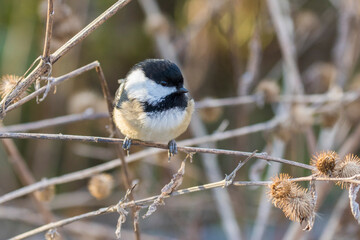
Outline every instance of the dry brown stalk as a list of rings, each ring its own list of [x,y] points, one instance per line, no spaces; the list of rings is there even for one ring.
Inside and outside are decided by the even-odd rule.
[[[49,60],[48,62],[41,60],[39,64],[22,80],[10,94],[1,100],[0,105],[1,105],[0,112],[1,117],[3,118],[9,106],[13,101],[16,98],[21,94],[37,79],[44,75],[48,70],[49,65],[51,66],[71,49],[78,44],[107,20],[111,17],[119,10],[129,3],[132,0],[119,0],[110,7],[72,38],[56,51],[49,56]],[[47,30],[47,36],[51,35],[51,32]],[[44,49],[45,53],[48,51]],[[50,30],[50,25],[48,29]],[[51,20],[48,21],[51,23]]]
[[[52,36],[53,23],[54,17],[53,0],[48,0],[47,19],[46,25],[46,29],[44,45],[43,53],[42,57],[44,58],[45,62],[48,62],[48,60],[50,52],[50,44]]]
[[[126,202],[120,204],[112,205],[108,207],[98,209],[98,210],[79,215],[48,224],[42,226],[16,236],[10,239],[16,240],[21,239],[46,231],[50,229],[55,228],[69,224],[83,219],[100,215],[110,213],[118,212],[119,208],[125,209],[126,208],[130,208],[136,206],[140,206],[144,207],[151,203],[159,197],[159,195],[139,200]],[[229,185],[225,178],[224,180],[216,182],[203,185],[197,186],[192,187],[175,191],[169,195],[164,196],[164,198],[197,192],[210,189],[231,186],[266,186],[272,183],[272,181],[236,181]],[[289,179],[290,182],[315,181],[331,181],[335,182],[339,180],[339,178],[332,178],[316,177],[312,175],[311,176]],[[350,178],[341,178],[340,180],[346,182],[349,183],[360,184],[360,180],[355,179],[360,176],[355,176]]]

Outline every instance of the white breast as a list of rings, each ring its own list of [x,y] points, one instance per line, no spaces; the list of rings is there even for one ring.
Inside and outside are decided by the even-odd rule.
[[[161,112],[155,112],[147,115],[147,117],[143,119],[143,123],[142,136],[143,140],[150,141],[168,141],[175,138],[181,134],[186,129],[187,125],[186,125],[185,129],[182,127],[186,121],[186,110],[181,110],[178,108],[171,109]]]

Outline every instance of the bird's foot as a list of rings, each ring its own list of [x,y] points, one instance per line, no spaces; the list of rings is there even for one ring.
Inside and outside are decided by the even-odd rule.
[[[130,138],[126,137],[125,136],[122,147],[126,152],[129,157],[129,151],[131,146],[132,140]]]
[[[168,158],[169,156],[168,160],[170,161],[171,157],[175,155],[176,153],[177,155],[177,145],[175,140],[171,140],[170,142],[169,140],[168,147]]]

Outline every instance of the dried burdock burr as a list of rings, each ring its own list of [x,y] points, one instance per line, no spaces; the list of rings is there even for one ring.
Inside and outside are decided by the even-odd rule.
[[[320,24],[320,20],[319,19],[315,13],[311,11],[302,11],[296,14],[294,22],[295,24],[296,35],[300,37],[307,35],[314,32],[315,30],[319,28]]]
[[[331,63],[323,62],[316,62],[310,66],[306,69],[303,75],[303,79],[306,93],[311,94],[315,94],[324,93],[326,92],[334,85],[337,72],[335,65]]]
[[[201,119],[205,122],[208,123],[213,123],[219,120],[223,113],[223,108],[219,107],[213,107],[209,108],[202,108],[198,110],[200,114]]]
[[[314,123],[313,110],[313,109],[303,104],[296,104],[292,106],[291,111],[291,128],[292,126],[294,132],[302,131],[303,130],[309,127]]]
[[[311,165],[315,166],[316,170],[312,172],[325,176],[327,176],[332,177],[337,175],[335,168],[339,160],[339,157],[337,153],[333,151],[325,151],[318,153],[314,154],[311,161]]]
[[[290,177],[288,174],[281,174],[272,179],[273,183],[269,186],[270,190],[269,195],[272,200],[274,205],[277,206],[280,204],[281,199],[287,198],[290,196],[291,192],[291,184],[293,184],[289,181]]]
[[[292,105],[291,110],[289,117],[275,128],[275,134],[284,141],[286,142],[290,140],[292,138],[293,134],[304,132],[306,130],[310,127],[311,127],[314,122],[314,113],[313,109],[303,104],[296,104]]]
[[[11,92],[15,87],[20,80],[20,77],[15,75],[5,75],[1,77],[0,82],[0,92],[1,98],[3,98]],[[15,99],[14,98],[14,102],[18,101],[25,95],[23,94]]]
[[[278,97],[280,93],[280,89],[279,85],[274,81],[276,80],[267,79],[263,79],[258,85],[256,89],[256,92],[263,95],[265,101],[268,102],[272,102],[278,99]]]
[[[40,189],[36,191],[35,192],[35,196],[39,201],[46,202],[50,202],[53,198],[55,194],[55,186],[53,185],[51,185],[44,188]]]
[[[67,111],[70,113],[76,113],[83,112],[88,109],[90,108],[94,110],[96,112],[102,112],[105,108],[106,110],[106,102],[103,97],[95,92],[91,91],[80,91],[70,96],[67,106]]]
[[[360,174],[360,160],[358,156],[351,154],[347,154],[337,165],[335,170],[337,175],[337,177],[343,178],[347,178]],[[339,181],[338,183],[337,181],[337,185],[339,185],[343,188],[348,188],[350,184]]]
[[[322,126],[329,128],[333,127],[338,120],[340,116],[340,110],[339,108],[335,108],[330,110],[329,110],[321,114],[321,122]]]
[[[88,183],[88,189],[89,191],[92,196],[99,200],[103,199],[107,197],[111,194],[113,188],[114,182],[113,177],[109,174],[104,173],[93,176]]]
[[[290,176],[286,174],[281,174],[274,178],[272,184],[268,185],[270,190],[268,194],[274,206],[281,209],[284,213],[286,217],[292,221],[301,222],[299,223],[306,222],[307,224],[306,230],[310,230],[313,224],[315,213],[315,201],[313,200],[313,196],[310,191],[300,186],[296,183],[290,181]]]

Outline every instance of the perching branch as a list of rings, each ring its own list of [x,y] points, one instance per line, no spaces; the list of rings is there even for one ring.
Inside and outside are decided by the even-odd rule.
[[[90,177],[96,174],[121,166],[121,162],[119,159],[115,159],[106,163],[98,165],[94,167],[89,168],[49,179],[45,179],[33,185],[24,187],[4,195],[0,199],[0,204],[13,199],[19,197],[50,185],[62,184]],[[276,126],[277,121],[279,120],[275,119],[264,123],[261,123],[223,132],[216,133],[211,135],[185,140],[178,142],[178,146],[185,145],[190,146],[199,144],[203,143],[214,142],[248,134],[266,130],[270,129]],[[158,149],[152,148],[154,149],[148,149],[132,154],[126,158],[126,162],[132,162],[151,155],[159,153],[164,150],[157,148]]]
[[[102,137],[86,136],[74,135],[52,134],[30,133],[0,133],[0,138],[32,139],[51,140],[75,141],[88,142],[101,143],[122,144],[124,139]],[[249,157],[251,153],[239,151],[219,149],[204,148],[194,147],[178,147],[178,151],[180,151],[188,154],[191,153],[203,153],[223,155],[244,156]],[[253,156],[265,160],[279,162],[311,170],[314,170],[315,168],[309,165],[292,161],[274,157],[270,156],[266,153],[258,153]],[[141,141],[137,140],[133,140],[131,145],[140,145],[148,147],[153,147],[163,149],[168,149],[168,145],[159,143]]]

